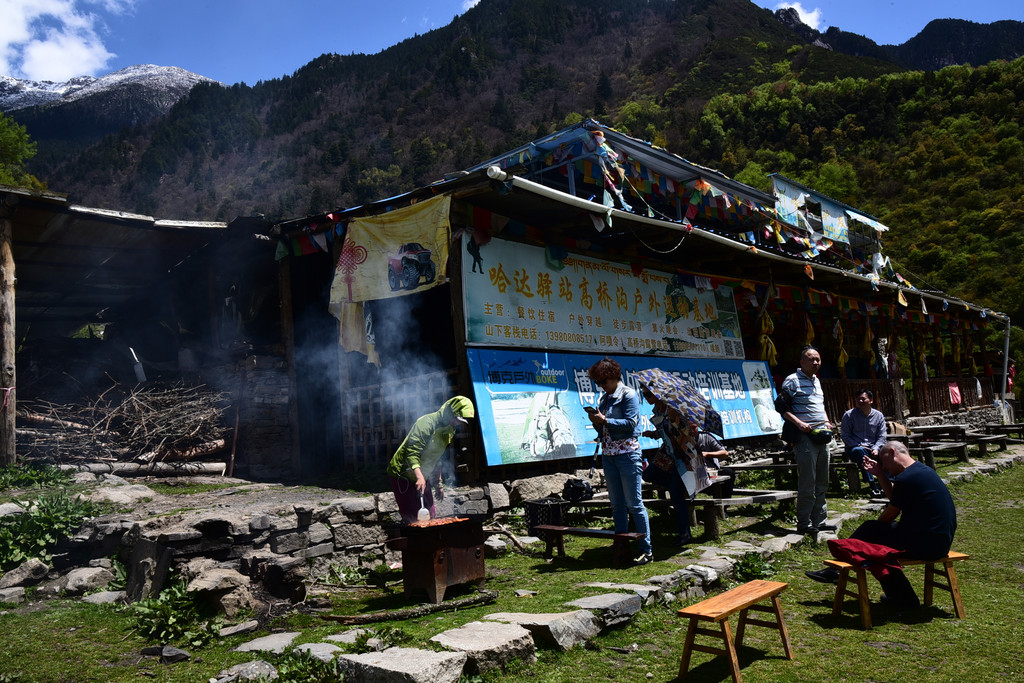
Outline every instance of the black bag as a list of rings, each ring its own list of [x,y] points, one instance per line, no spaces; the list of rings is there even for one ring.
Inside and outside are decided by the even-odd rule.
[[[593,496],[593,489],[590,483],[584,479],[576,478],[570,478],[564,483],[562,494],[562,498],[570,502],[576,503],[581,501],[590,500]]]
[[[822,427],[818,428],[815,428],[809,431],[807,435],[811,442],[818,445],[823,445],[831,443],[833,439],[833,435],[831,431]]]
[[[790,445],[794,444],[801,433],[797,427],[789,421],[783,418],[783,425],[780,437],[784,442]],[[780,390],[778,393],[774,403],[775,410],[781,415],[786,412],[792,412],[792,401],[789,395]]]

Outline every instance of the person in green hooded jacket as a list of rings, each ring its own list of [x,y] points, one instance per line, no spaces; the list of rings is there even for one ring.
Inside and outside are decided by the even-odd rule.
[[[457,396],[445,402],[438,411],[422,416],[417,420],[392,458],[386,470],[404,523],[417,522],[417,514],[421,504],[429,510],[431,519],[435,517],[434,499],[428,478],[437,484],[438,500],[443,499],[440,460],[458,432],[468,428],[468,420],[475,417],[475,409],[471,400],[463,396]]]

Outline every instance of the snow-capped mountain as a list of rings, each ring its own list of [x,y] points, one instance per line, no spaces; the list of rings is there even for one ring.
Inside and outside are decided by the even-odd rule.
[[[98,78],[87,76],[76,77],[64,82],[22,80],[7,76],[0,76],[0,110],[6,113],[35,106],[52,103],[56,101],[71,102],[131,85],[138,86],[160,99],[172,104],[199,82],[213,82],[213,80],[177,67],[166,67],[146,64],[127,67]]]

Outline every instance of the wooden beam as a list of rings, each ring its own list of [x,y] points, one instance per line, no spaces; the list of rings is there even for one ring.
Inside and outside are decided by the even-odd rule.
[[[7,218],[0,218],[0,336],[0,394],[2,394],[2,408],[0,408],[0,465],[9,466],[16,463],[16,435],[15,431],[16,397],[15,392],[16,380],[15,271],[12,244],[13,229],[11,220]]]

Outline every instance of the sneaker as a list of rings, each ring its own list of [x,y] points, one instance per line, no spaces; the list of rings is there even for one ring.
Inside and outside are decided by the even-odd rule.
[[[813,571],[806,571],[804,575],[818,582],[836,584],[838,581],[840,571],[832,567],[828,567],[821,570]]]
[[[871,486],[870,493],[872,498],[885,498],[885,494],[881,487],[877,485]]]
[[[808,535],[811,534],[815,534],[819,531],[817,527],[806,527],[804,528],[798,528],[797,531],[798,534]]]
[[[634,559],[632,563],[635,566],[641,566],[653,562],[653,554],[648,552],[647,554],[643,554]]]
[[[828,523],[822,523],[817,526],[817,531],[835,531],[838,529],[837,525]]]

